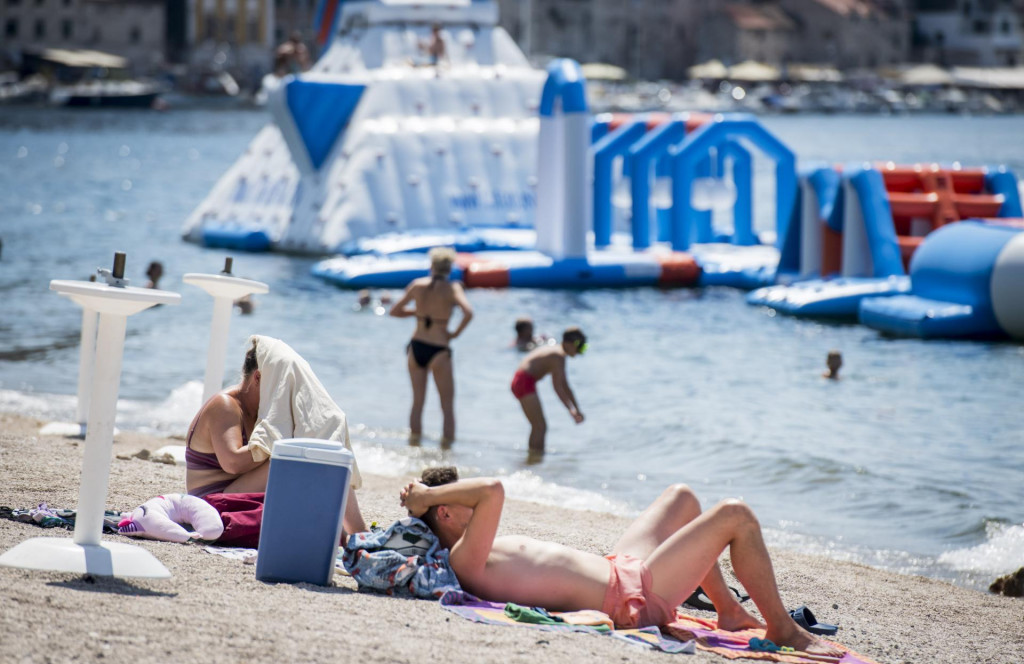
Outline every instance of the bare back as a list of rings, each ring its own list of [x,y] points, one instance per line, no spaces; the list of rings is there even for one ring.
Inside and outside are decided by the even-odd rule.
[[[527,354],[520,363],[518,369],[527,373],[538,380],[549,374],[564,375],[566,354],[561,345],[543,346],[535,349]]]
[[[482,598],[497,601],[508,601],[531,606],[542,606],[551,610],[569,611],[587,609],[601,610],[610,575],[610,563],[599,555],[581,551],[560,544],[519,536],[504,536],[495,538],[482,575],[464,575],[454,560],[453,567],[462,585],[470,592]]]
[[[412,338],[416,340],[439,346],[448,346],[449,342],[448,322],[458,301],[456,289],[462,287],[446,279],[426,277],[414,281],[409,292],[415,304],[415,313],[417,320],[417,326]]]

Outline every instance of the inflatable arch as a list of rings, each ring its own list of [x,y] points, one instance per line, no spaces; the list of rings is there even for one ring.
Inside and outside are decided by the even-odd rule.
[[[615,159],[624,155],[648,130],[646,118],[639,117],[624,123],[595,142],[592,149],[594,166],[593,201],[592,206],[594,217],[593,226],[595,247],[600,248],[608,247],[611,243],[613,224],[612,196],[614,177],[613,168]]]
[[[727,143],[747,141],[776,161],[776,229],[778,238],[785,238],[796,207],[797,192],[796,161],[794,153],[751,116],[738,114],[727,116],[719,115],[685,139],[672,159],[672,189],[673,199],[671,231],[672,249],[685,252],[693,242],[710,242],[714,239],[710,215],[694,208],[691,202],[691,193],[694,181],[698,176],[712,151],[720,151]]]

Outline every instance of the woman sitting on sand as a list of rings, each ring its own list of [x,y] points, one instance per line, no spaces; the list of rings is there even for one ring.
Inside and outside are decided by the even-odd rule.
[[[448,280],[455,256],[454,250],[447,248],[435,248],[430,251],[431,276],[414,280],[407,288],[403,296],[391,309],[390,315],[397,317],[417,317],[417,327],[407,348],[407,360],[413,392],[413,401],[410,416],[410,444],[418,444],[422,430],[422,412],[426,395],[428,374],[432,373],[439,393],[443,415],[442,445],[450,444],[455,439],[454,402],[454,382],[449,342],[460,335],[474,316],[461,283]],[[462,309],[462,318],[454,332],[448,332],[448,323],[455,307]],[[414,301],[415,309],[406,308]]]
[[[272,448],[276,441],[288,438],[309,438],[342,444],[351,451],[346,415],[331,398],[306,361],[284,342],[270,337],[254,335],[250,339],[251,346],[245,355],[241,383],[219,393],[206,402],[191,423],[186,441],[186,486],[189,494],[201,497],[216,493],[260,493],[266,491]],[[367,530],[353,490],[361,487],[361,476],[354,458],[343,524],[347,534]]]
[[[268,460],[254,461],[248,439],[256,424],[260,400],[260,382],[262,377],[257,365],[255,342],[245,355],[241,382],[215,395],[202,406],[190,425],[186,441],[186,485],[189,494],[201,497],[214,493],[235,493],[262,492],[266,490],[269,465]]]

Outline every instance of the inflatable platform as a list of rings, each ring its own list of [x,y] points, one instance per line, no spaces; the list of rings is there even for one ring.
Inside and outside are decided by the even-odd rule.
[[[925,338],[1012,338],[1024,341],[1024,219],[989,222],[969,221],[947,225],[927,237],[914,254],[911,263],[910,278],[913,285],[910,293],[886,298],[865,298],[860,305],[860,322],[889,335]]]
[[[822,166],[808,169],[801,173],[801,205],[800,224],[789,227],[791,236],[783,240],[783,251],[779,265],[779,284],[756,290],[747,297],[750,304],[768,306],[789,315],[857,319],[862,299],[907,294],[912,287],[905,270],[916,250],[931,232],[970,217],[1018,217],[1022,212],[1016,175],[1004,168],[980,168],[944,167],[934,163],[903,166],[887,163],[840,168]]]

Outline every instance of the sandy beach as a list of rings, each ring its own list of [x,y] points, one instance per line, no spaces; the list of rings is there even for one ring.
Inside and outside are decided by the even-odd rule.
[[[263,583],[255,580],[253,566],[205,552],[200,545],[133,540],[159,558],[174,575],[168,580],[85,578],[78,575],[0,568],[0,660],[7,662],[107,661],[112,662],[410,662],[665,661],[669,656],[692,662],[725,662],[715,654],[666,655],[604,637],[475,624],[444,611],[434,601],[401,599],[357,591],[352,579],[336,574],[333,587]],[[978,662],[1019,663],[1024,661],[1024,600],[1000,597],[925,578],[898,575],[860,565],[776,550],[773,554],[781,593],[787,606],[808,605],[820,620],[842,626],[835,640],[883,663],[949,663]],[[14,414],[0,414],[0,505],[23,509],[45,501],[53,507],[76,507],[83,445],[79,440],[39,435],[40,422]],[[501,530],[551,539],[596,552],[606,552],[625,526],[625,520],[596,513],[563,510],[521,502],[507,504]],[[184,490],[184,468],[135,459],[112,459],[107,508],[126,511],[159,494]],[[366,518],[386,525],[403,514],[397,502],[400,480],[367,475],[359,498]],[[70,533],[0,519],[0,551],[33,537],[70,537]],[[116,437],[113,453],[122,455],[182,442],[125,431]]]

